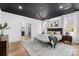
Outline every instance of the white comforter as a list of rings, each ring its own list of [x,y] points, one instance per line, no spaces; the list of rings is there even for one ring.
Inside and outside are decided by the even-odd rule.
[[[35,39],[39,40],[43,42],[49,42],[49,37],[48,39],[49,34],[40,34],[36,36],[35,35]],[[58,41],[61,40],[62,36],[63,35],[52,35],[58,38]]]
[[[46,34],[38,34],[40,35],[36,35],[35,39],[39,40],[43,42],[49,42],[49,38],[47,37],[50,35]]]

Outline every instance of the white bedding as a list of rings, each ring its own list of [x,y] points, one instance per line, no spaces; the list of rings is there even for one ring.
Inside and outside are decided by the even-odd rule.
[[[49,38],[47,37],[50,35],[46,34],[39,34],[34,38],[43,42],[49,42]]]
[[[40,34],[38,35],[34,38],[43,42],[49,42],[49,37],[48,39],[49,34]],[[58,41],[62,39],[62,35],[52,35],[58,38]]]

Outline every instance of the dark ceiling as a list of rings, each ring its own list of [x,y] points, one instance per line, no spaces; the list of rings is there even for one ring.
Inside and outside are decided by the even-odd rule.
[[[29,17],[41,20],[45,20],[51,18],[59,16],[66,14],[71,13],[75,11],[78,11],[79,9],[79,4],[77,3],[0,3],[0,7],[2,11],[4,11],[16,14]]]

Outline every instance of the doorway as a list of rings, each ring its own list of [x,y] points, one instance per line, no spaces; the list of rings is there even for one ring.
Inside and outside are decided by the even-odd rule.
[[[31,38],[31,24],[30,24],[23,22],[21,26],[21,33],[22,41],[24,39],[25,40]]]
[[[28,34],[31,38],[31,24],[29,24],[28,27]]]

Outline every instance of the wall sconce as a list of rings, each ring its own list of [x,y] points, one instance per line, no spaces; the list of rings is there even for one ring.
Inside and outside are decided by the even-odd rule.
[[[47,26],[43,29],[43,33],[47,33]]]
[[[47,32],[47,28],[45,28],[44,31]]]
[[[25,22],[22,22],[22,26],[25,26],[26,25]]]

